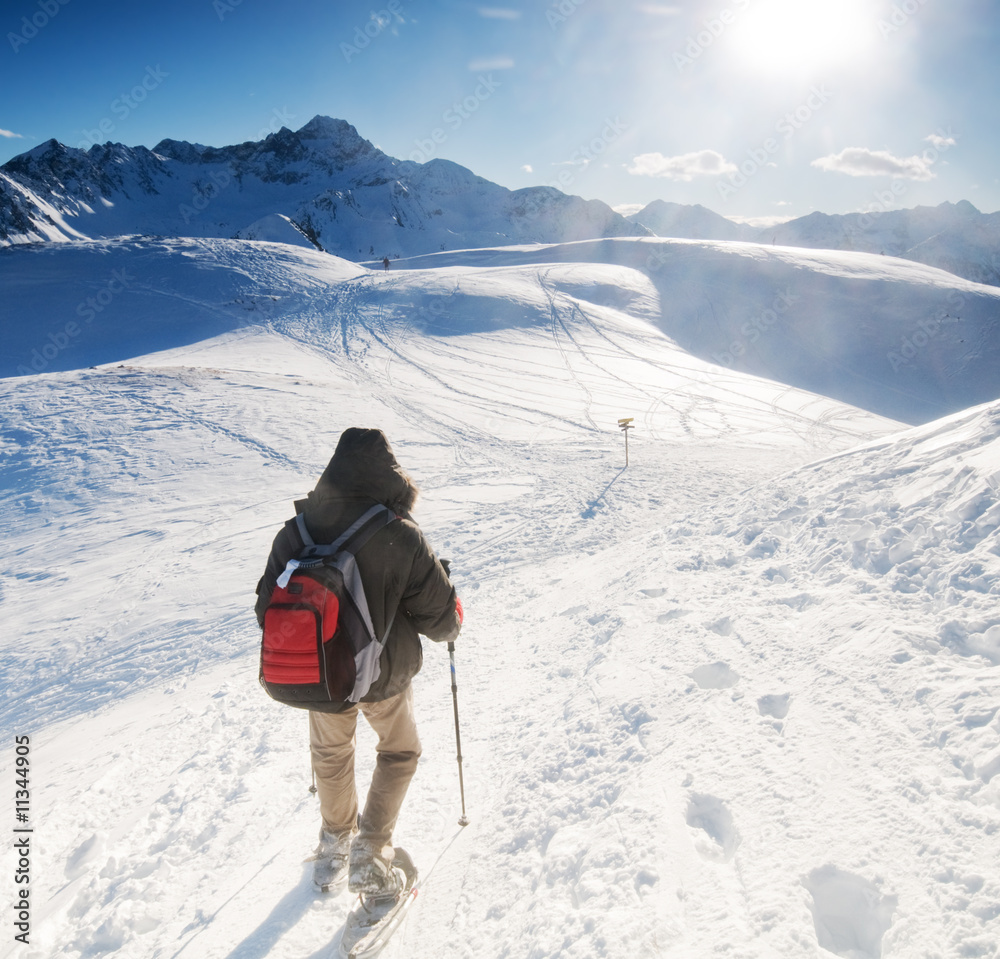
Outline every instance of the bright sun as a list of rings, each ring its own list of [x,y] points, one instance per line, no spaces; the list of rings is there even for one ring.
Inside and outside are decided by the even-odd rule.
[[[747,66],[757,71],[778,74],[810,72],[848,64],[866,52],[874,35],[871,0],[750,0],[731,28],[733,41],[740,57]]]

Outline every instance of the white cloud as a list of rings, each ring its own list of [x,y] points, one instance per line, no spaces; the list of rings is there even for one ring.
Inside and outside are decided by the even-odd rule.
[[[689,181],[698,176],[719,176],[736,172],[738,168],[716,151],[708,149],[672,157],[667,157],[660,153],[648,153],[636,156],[627,171],[631,174],[641,176],[661,177],[684,181]]]
[[[955,146],[957,142],[955,138],[941,136],[937,134],[932,134],[924,138],[925,142],[930,142],[936,149],[943,150]]]
[[[522,171],[530,174],[534,172],[532,165],[528,164],[524,164],[521,168]]]
[[[0,137],[11,138],[23,138],[23,135],[10,131],[4,129],[0,129]]]
[[[903,158],[895,157],[887,151],[875,151],[859,147],[848,147],[837,154],[833,154],[813,160],[811,166],[831,172],[843,173],[854,177],[875,176],[889,176],[924,181],[932,179],[935,175],[931,169],[933,158],[928,159],[918,156]]]

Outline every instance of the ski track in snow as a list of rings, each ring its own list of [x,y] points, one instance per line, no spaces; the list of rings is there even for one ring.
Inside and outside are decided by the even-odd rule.
[[[307,277],[300,292],[276,301],[245,291],[262,325],[104,368],[1,382],[5,544],[0,586],[8,637],[0,662],[3,728],[32,735],[33,943],[17,959],[121,955],[136,959],[326,958],[351,903],[313,895],[307,858],[319,824],[309,785],[306,714],[272,704],[258,688],[252,593],[273,533],[319,474],[344,426],[379,424],[424,491],[417,515],[440,555],[450,558],[468,616],[456,653],[469,826],[461,829],[447,654],[429,642],[415,687],[424,753],[396,835],[424,873],[422,893],[385,956],[522,957],[916,957],[1000,955],[1000,554],[1000,413],[991,405],[908,431],[846,406],[699,362],[618,307],[627,300],[641,313],[645,287],[586,286],[580,266],[530,266],[343,276],[333,292]],[[246,267],[264,290],[285,282],[283,263],[263,255]],[[358,781],[371,775],[373,737],[360,724]],[[477,298],[479,329],[462,333],[445,327]],[[627,471],[615,420],[637,416]],[[520,326],[492,322],[492,309],[518,311]]]

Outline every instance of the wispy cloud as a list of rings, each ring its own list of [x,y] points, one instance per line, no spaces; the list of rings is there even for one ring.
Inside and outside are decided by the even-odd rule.
[[[469,62],[468,66],[469,72],[486,72],[494,70],[499,70],[510,69],[514,67],[515,63],[512,58],[503,56],[498,57],[477,59]]]
[[[24,138],[23,135],[4,129],[0,129],[0,137],[9,138]]]
[[[848,147],[837,154],[833,154],[813,160],[811,165],[823,170],[857,177],[874,176],[888,176],[923,181],[933,179],[935,175],[931,169],[934,159],[920,156],[896,157],[887,151],[875,151],[859,147]]]
[[[736,172],[738,168],[716,151],[707,149],[672,157],[667,157],[660,153],[647,153],[635,157],[627,169],[630,174],[641,176],[659,177],[685,181],[702,176],[719,176]]]
[[[931,143],[936,149],[943,150],[956,145],[957,141],[954,137],[932,134],[924,138],[925,142]]]
[[[534,172],[531,164],[524,164],[521,168],[522,171],[530,174]]]
[[[515,9],[499,7],[480,7],[478,10],[479,15],[484,18],[491,19],[516,20],[522,17],[521,11]]]

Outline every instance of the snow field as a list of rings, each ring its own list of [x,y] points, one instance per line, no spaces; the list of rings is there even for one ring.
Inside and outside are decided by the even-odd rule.
[[[570,339],[593,322],[604,331],[609,309],[619,314],[615,327],[655,329],[682,348],[680,363],[699,357],[716,375],[720,367],[764,377],[910,423],[926,422],[1000,395],[996,350],[1000,291],[921,264],[871,254],[795,249],[734,242],[625,238],[433,254],[396,261],[388,274],[304,248],[236,240],[126,238],[0,250],[12,316],[33,314],[42,285],[46,304],[40,323],[12,325],[1,372],[10,375],[71,370],[192,343],[228,331],[271,324],[328,338],[356,303],[364,303],[376,335],[384,321],[398,338],[400,326],[443,336],[564,326]]]
[[[34,943],[17,957],[325,957],[350,904],[314,895],[307,862],[319,824],[309,785],[305,714],[273,704],[258,687],[252,593],[274,531],[320,474],[344,426],[379,424],[424,491],[416,515],[441,556],[449,558],[468,617],[456,651],[469,827],[461,829],[447,652],[429,642],[415,687],[424,753],[396,835],[424,872],[424,890],[386,956],[423,956],[932,957],[999,954],[1000,682],[996,653],[998,414],[994,404],[911,430],[840,403],[702,362],[677,347],[649,319],[660,309],[654,285],[631,266],[501,263],[325,277],[322,257],[263,244],[145,240],[135,247],[163,276],[144,292],[145,322],[169,329],[168,290],[217,272],[187,294],[186,313],[198,339],[129,359],[117,319],[88,342],[107,366],[0,381],[4,538],[0,593],[8,636],[0,658],[3,728],[32,734],[35,783]],[[359,781],[370,774],[372,738],[359,724]],[[628,471],[615,422],[635,415]],[[204,317],[253,317],[220,334]],[[93,261],[74,247],[83,282]],[[76,302],[68,285],[53,302]]]

